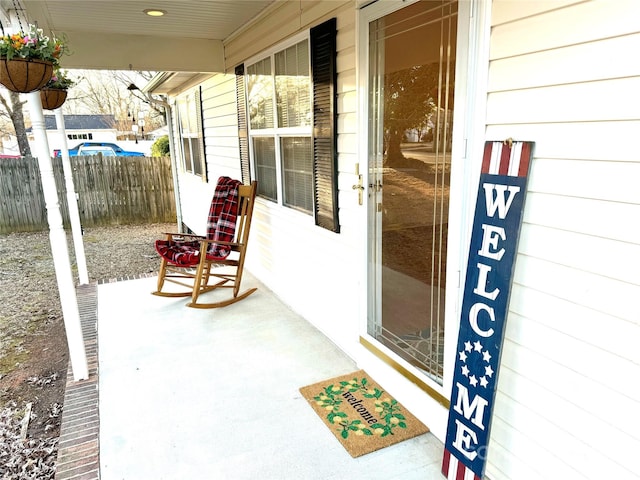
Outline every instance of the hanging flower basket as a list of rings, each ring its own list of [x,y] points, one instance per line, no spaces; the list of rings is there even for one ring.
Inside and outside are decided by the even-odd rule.
[[[46,60],[17,58],[8,59],[5,57],[0,59],[0,83],[13,92],[26,93],[35,91],[43,87],[51,79],[53,71],[53,63]]]
[[[41,89],[51,79],[54,66],[58,66],[60,58],[66,51],[66,39],[45,35],[43,30],[34,25],[29,25],[26,30],[11,34],[3,34],[0,38],[0,83],[13,92],[28,93]]]
[[[67,97],[68,89],[76,83],[68,76],[68,72],[62,70],[58,67],[54,67],[54,71],[50,81],[40,90],[40,96],[43,109],[52,110],[59,108],[65,101]]]
[[[54,110],[60,107],[65,101],[68,93],[66,89],[52,88],[45,87],[40,90],[40,96],[43,109]]]

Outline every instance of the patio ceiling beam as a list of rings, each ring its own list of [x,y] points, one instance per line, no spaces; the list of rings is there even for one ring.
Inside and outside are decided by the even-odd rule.
[[[78,31],[67,31],[66,34],[72,54],[62,58],[61,63],[64,68],[148,71],[200,72],[224,72],[224,53],[222,41],[218,40],[149,36],[129,34],[125,35],[120,34],[94,33]]]

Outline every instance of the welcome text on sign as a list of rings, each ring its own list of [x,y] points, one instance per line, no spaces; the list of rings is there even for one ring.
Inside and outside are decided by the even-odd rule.
[[[516,251],[516,241],[520,223],[525,179],[521,178],[482,174],[476,206],[476,216],[473,229],[465,287],[451,401],[451,408],[446,443],[457,456],[475,472],[483,471],[496,381],[511,277]]]

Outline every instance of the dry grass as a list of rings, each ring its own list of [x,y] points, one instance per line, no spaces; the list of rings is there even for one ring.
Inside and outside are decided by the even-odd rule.
[[[0,478],[16,480],[29,479],[45,480],[54,478],[58,439],[68,361],[67,345],[48,232],[0,234],[0,389]],[[87,229],[83,238],[90,282],[127,277],[136,277],[157,271],[159,261],[152,244],[165,231],[175,231],[175,224],[152,224],[146,225],[104,227]],[[20,437],[27,404],[33,405],[25,440]],[[69,234],[69,250],[72,263],[76,263]]]

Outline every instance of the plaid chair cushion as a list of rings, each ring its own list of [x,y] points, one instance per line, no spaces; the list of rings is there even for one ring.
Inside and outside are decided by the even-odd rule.
[[[167,260],[167,262],[173,265],[185,267],[195,266],[199,263],[200,255],[200,241],[183,241],[157,240],[155,243],[155,248],[158,254]]]
[[[218,245],[215,241],[233,241],[236,223],[238,206],[238,188],[242,182],[223,176],[218,181],[212,200],[208,218],[207,239],[211,241],[206,254],[207,260],[222,260],[230,254],[231,248],[226,245]],[[198,265],[200,259],[200,242],[193,241],[156,240],[155,248],[159,255],[166,259],[168,263],[178,266],[187,267]]]

